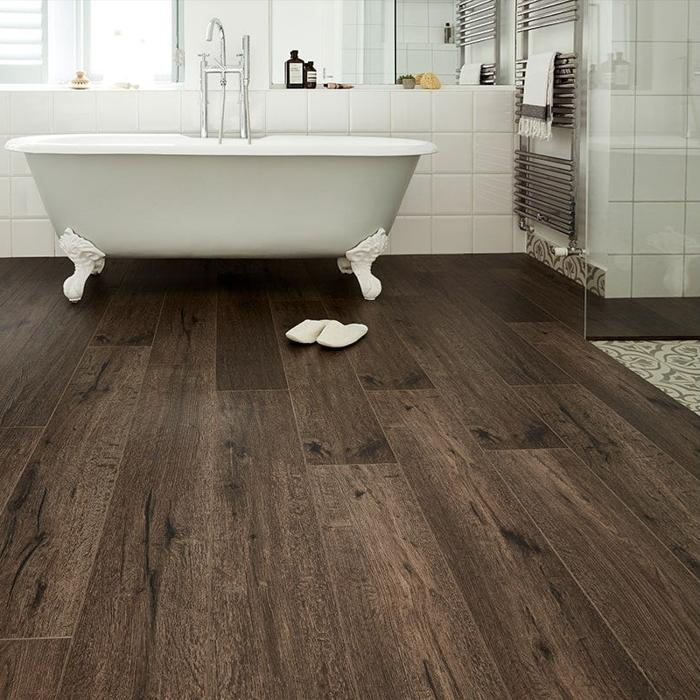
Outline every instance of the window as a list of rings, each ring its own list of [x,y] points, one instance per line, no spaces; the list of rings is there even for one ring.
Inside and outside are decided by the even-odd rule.
[[[109,85],[126,82],[144,84],[161,81],[176,82],[181,80],[183,0],[0,0],[0,83],[67,83],[78,69],[85,70],[91,80]]]
[[[43,0],[1,0],[0,5],[0,82],[43,82],[47,81],[46,66],[47,42],[47,3]]]

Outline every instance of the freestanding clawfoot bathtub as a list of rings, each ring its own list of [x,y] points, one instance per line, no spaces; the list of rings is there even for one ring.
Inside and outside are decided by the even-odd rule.
[[[60,246],[75,265],[75,273],[64,282],[64,293],[72,302],[80,301],[87,278],[103,270],[105,256],[154,257],[336,257],[341,272],[355,273],[365,299],[375,299],[381,291],[381,283],[371,272],[371,264],[386,248],[387,236],[420,156],[436,152],[432,143],[407,139],[361,137],[271,136],[255,140],[251,145],[239,139],[217,141],[179,135],[117,134],[113,135],[53,135],[16,138],[5,144],[8,150],[24,152],[46,209],[59,238]]]

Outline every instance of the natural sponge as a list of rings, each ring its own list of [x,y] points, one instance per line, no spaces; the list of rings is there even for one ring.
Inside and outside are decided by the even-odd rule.
[[[421,88],[431,90],[435,90],[440,89],[441,85],[441,81],[439,79],[434,73],[430,72],[419,74],[416,78],[417,83],[419,84]]]

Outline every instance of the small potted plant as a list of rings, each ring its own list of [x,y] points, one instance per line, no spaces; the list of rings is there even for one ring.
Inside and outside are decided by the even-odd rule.
[[[416,85],[416,78],[410,74],[405,75],[400,75],[399,80],[405,89],[414,89]]]

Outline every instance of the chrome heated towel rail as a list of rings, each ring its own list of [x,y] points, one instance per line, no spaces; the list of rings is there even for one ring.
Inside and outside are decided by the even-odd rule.
[[[495,85],[497,81],[497,69],[500,58],[500,23],[499,0],[456,0],[456,42],[460,48],[461,64],[465,62],[467,48],[485,42],[493,42],[493,62],[482,65],[480,80],[481,85]]]
[[[580,176],[582,165],[582,132],[585,128],[583,92],[580,88],[583,56],[583,20],[581,16],[581,0],[516,0],[516,65],[515,116],[517,122],[521,116],[530,32],[548,27],[573,22],[573,52],[558,53],[555,60],[554,93],[552,110],[553,126],[569,137],[570,153],[564,157],[541,154],[534,150],[536,141],[520,136],[514,164],[514,212],[520,216],[520,228],[534,232],[534,224],[539,223],[566,235],[575,244],[578,232],[585,230],[585,178]],[[556,143],[563,141],[554,131]]]

